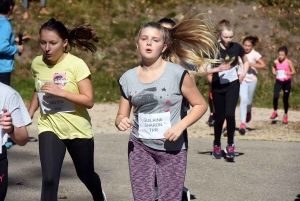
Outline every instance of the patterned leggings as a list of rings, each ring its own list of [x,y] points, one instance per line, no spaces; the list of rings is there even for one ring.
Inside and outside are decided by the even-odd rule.
[[[154,189],[155,179],[155,174],[157,178],[158,192],[159,197],[158,198],[159,201],[181,201],[182,197],[182,189],[183,189],[186,171],[187,157],[187,151],[185,150],[176,151],[168,152],[155,150],[150,148],[146,146],[136,139],[131,137],[129,143],[128,147],[129,165],[130,177],[134,199],[136,201],[155,201],[155,193]]]

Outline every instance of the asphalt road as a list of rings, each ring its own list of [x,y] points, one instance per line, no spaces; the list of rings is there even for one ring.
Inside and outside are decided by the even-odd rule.
[[[236,141],[236,157],[234,162],[227,162],[223,159],[217,160],[211,158],[212,144],[212,139],[190,138],[189,141],[188,162],[185,186],[188,187],[192,195],[192,201],[202,200],[203,201],[239,201],[243,200],[256,201],[300,201],[300,143],[286,142],[254,141],[250,141],[240,140]],[[133,201],[130,184],[127,160],[127,150],[128,134],[95,134],[95,167],[96,171],[100,176],[105,193],[108,201]],[[13,146],[8,152],[9,156],[9,186],[6,201],[34,201],[39,200],[41,187],[41,171],[38,152],[38,142],[30,142],[24,147]],[[73,164],[68,153],[66,155],[62,170],[58,196],[67,200],[74,201],[90,201],[92,199],[88,191],[77,177]],[[36,132],[31,132],[30,135],[36,138]],[[224,146],[226,143],[225,139],[221,140]]]

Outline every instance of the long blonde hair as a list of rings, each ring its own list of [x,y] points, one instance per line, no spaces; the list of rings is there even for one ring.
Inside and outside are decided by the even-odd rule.
[[[163,34],[164,43],[167,44],[167,48],[162,55],[163,58],[176,63],[180,64],[184,67],[181,61],[184,61],[191,65],[198,66],[204,63],[215,61],[216,56],[218,53],[218,49],[216,45],[217,40],[214,34],[214,30],[211,22],[207,15],[203,14],[188,14],[176,25],[170,29],[164,28],[160,23],[154,22],[150,22],[142,26],[138,34],[138,39],[142,29],[147,27],[151,27],[160,30]]]

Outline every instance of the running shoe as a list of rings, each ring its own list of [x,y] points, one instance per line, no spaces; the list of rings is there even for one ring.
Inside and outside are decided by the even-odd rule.
[[[214,121],[215,122],[213,118],[213,115],[210,115],[208,121],[206,123],[211,127],[215,126],[214,125]]]
[[[246,123],[249,123],[251,120],[251,116],[252,118],[251,113],[252,112],[248,113],[247,112],[246,119]]]
[[[190,193],[188,189],[189,188],[183,187],[182,201],[190,201]]]
[[[6,142],[5,145],[6,148],[8,149],[13,146],[13,143],[11,142]]]
[[[104,200],[105,201],[107,201],[106,196],[103,190],[102,191],[103,196]]]
[[[245,123],[241,123],[239,130],[239,133],[242,135],[244,135],[246,131],[246,124]]]
[[[282,122],[283,124],[287,124],[288,122],[288,115],[286,113],[283,117],[283,121]]]
[[[224,150],[225,154],[226,152],[226,157],[229,158],[234,158],[235,156],[235,152],[234,151],[235,147],[233,143],[232,145],[227,145],[225,150],[224,148]]]
[[[221,146],[219,146],[215,145],[213,149],[212,157],[215,159],[220,159],[222,157]]]
[[[274,111],[271,116],[270,119],[276,119],[274,118],[278,117],[278,115],[276,111]]]
[[[223,128],[222,131],[221,135],[224,137],[227,137],[227,128]]]

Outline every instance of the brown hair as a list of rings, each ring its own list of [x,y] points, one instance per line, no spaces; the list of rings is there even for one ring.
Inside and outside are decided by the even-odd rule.
[[[259,38],[256,36],[248,36],[243,39],[243,43],[245,43],[245,41],[249,41],[252,45],[253,46],[254,46],[259,42]]]
[[[63,40],[68,39],[68,43],[70,47],[69,51],[71,51],[72,47],[76,47],[81,50],[84,51],[89,51],[93,52],[93,53],[97,51],[97,49],[94,44],[89,41],[98,42],[98,37],[96,36],[96,32],[94,28],[92,28],[90,24],[84,24],[76,27],[70,30],[67,29],[62,22],[58,21],[57,21],[53,18],[51,18],[48,22],[44,23],[41,27],[39,33],[43,30],[55,31]],[[66,50],[67,52],[67,47]]]

